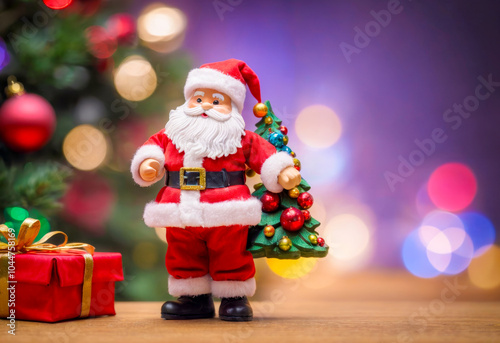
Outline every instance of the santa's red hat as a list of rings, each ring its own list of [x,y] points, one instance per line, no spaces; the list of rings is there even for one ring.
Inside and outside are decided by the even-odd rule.
[[[185,99],[187,100],[193,95],[195,90],[199,88],[210,88],[224,93],[230,96],[233,102],[238,108],[240,112],[242,111],[246,93],[246,85],[248,85],[250,91],[259,103],[261,102],[260,84],[256,73],[243,61],[235,59],[230,59],[224,61],[206,64],[203,65],[199,68],[191,70],[188,75],[184,90]]]

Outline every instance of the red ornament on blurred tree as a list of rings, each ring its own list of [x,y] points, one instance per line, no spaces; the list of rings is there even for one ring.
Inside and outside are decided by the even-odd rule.
[[[55,129],[56,123],[56,117],[53,107],[41,96],[34,94],[26,94],[23,85],[16,80],[15,77],[9,77],[9,85],[7,88],[7,94],[11,98],[6,100],[0,109],[0,136],[7,146],[13,150],[23,152],[30,152],[39,150],[49,141]]]
[[[282,226],[285,230],[292,231],[297,231],[301,229],[304,224],[304,216],[300,210],[294,207],[291,207],[283,211],[280,218],[280,222]]]
[[[279,194],[274,193],[267,191],[262,196],[260,200],[261,200],[262,204],[262,210],[267,213],[276,211],[278,208],[280,203],[280,199]]]
[[[44,4],[48,7],[52,9],[57,10],[63,9],[67,7],[71,4],[73,0],[43,0]]]
[[[116,40],[113,36],[109,34],[105,28],[100,26],[91,26],[86,30],[86,34],[88,49],[91,54],[96,57],[100,59],[106,59],[111,57],[115,53],[117,48],[117,44]]]
[[[133,44],[135,40],[136,36],[136,26],[134,18],[128,14],[119,13],[112,16],[108,19],[106,23],[106,27],[108,32],[112,37],[116,39],[119,44]]]
[[[297,202],[300,207],[304,209],[309,209],[313,204],[313,198],[311,194],[307,192],[302,192],[297,199]]]

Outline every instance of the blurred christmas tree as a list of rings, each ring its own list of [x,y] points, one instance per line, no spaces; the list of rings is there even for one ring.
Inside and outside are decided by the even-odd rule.
[[[309,209],[313,204],[313,196],[309,193],[310,187],[304,178],[297,187],[290,190],[283,190],[280,194],[272,193],[265,188],[262,183],[255,185],[256,190],[252,195],[261,199],[263,213],[259,224],[249,229],[249,250],[255,258],[263,257],[285,259],[297,259],[301,257],[323,257],[327,255],[329,248],[315,230],[321,224],[311,216]],[[288,146],[287,128],[281,125],[281,120],[273,113],[270,102],[266,101],[267,114],[256,124],[257,128],[255,132],[275,146],[277,150],[286,152],[294,157],[295,168],[300,169],[300,161],[296,158],[295,154]]]
[[[154,192],[137,192],[128,172],[130,160],[137,146],[167,121],[167,109],[182,102],[185,77],[192,64],[184,53],[177,51],[184,37],[187,20],[179,10],[156,4],[145,7],[137,18],[122,11],[131,5],[131,1],[73,0],[0,0],[0,90],[6,89],[0,95],[0,215],[0,222],[16,227],[28,216],[39,218],[42,223],[41,235],[51,229],[66,231],[71,241],[91,242],[100,251],[122,251],[127,287],[117,294],[118,299],[157,300],[165,297],[166,277],[162,256],[166,246],[151,229],[146,229],[142,221],[143,204],[155,196]],[[168,19],[173,25],[159,25]]]

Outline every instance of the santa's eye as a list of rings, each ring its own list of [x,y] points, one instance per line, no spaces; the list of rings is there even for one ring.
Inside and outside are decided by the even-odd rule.
[[[199,103],[202,103],[202,99],[201,98],[197,98],[197,100],[195,100]]]
[[[219,105],[219,100],[214,100],[213,103],[213,105]]]

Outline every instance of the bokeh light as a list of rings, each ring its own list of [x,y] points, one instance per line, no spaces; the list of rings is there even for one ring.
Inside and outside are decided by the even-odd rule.
[[[52,9],[58,10],[63,9],[69,6],[73,1],[74,0],[43,0],[44,4],[48,7]]]
[[[167,53],[179,48],[183,41],[187,24],[187,20],[185,16],[180,10],[166,6],[160,3],[155,3],[144,8],[139,17],[137,24],[137,30],[139,38],[143,41],[146,46],[158,52]]]
[[[485,251],[494,243],[496,235],[495,229],[491,221],[487,217],[482,214],[475,212],[467,212],[459,215],[460,218],[464,225],[465,230],[470,237],[472,241],[474,248],[474,252],[475,256],[479,256]]]
[[[62,200],[64,207],[62,214],[67,221],[84,229],[94,235],[99,236],[105,234],[105,223],[111,215],[116,198],[114,191],[110,185],[109,180],[95,173],[77,173]]]
[[[330,247],[329,254],[338,260],[345,261],[353,260],[367,251],[371,236],[370,231],[364,221],[358,217],[352,214],[340,214],[331,219],[324,230],[324,237],[326,242]]]
[[[485,252],[480,256],[472,260],[472,261],[468,269],[468,274],[471,282],[476,286],[483,289],[492,289],[500,286],[500,247],[493,245]]]
[[[424,218],[420,227],[409,234],[403,246],[403,261],[407,269],[416,276],[427,278],[428,277],[433,277],[441,273],[454,275],[464,271],[469,265],[474,253],[474,247],[471,239],[465,230],[464,225],[458,216],[449,212],[439,211],[433,211]]]
[[[301,278],[311,272],[314,268],[318,260],[314,258],[305,258],[301,257],[301,258],[295,260],[269,259],[265,259],[270,269],[276,274],[284,278],[291,279]]]
[[[295,130],[300,140],[305,144],[312,147],[324,148],[334,145],[339,139],[342,132],[342,126],[340,120],[335,112],[327,106],[321,105],[313,105],[305,108],[299,113],[295,122]]]
[[[131,101],[141,101],[152,95],[157,86],[157,76],[153,68],[149,62],[142,57],[137,55],[133,55],[124,60],[117,69],[114,76],[114,84],[119,94],[124,98]]]
[[[92,55],[100,59],[105,59],[110,57],[116,52],[117,46],[117,42],[115,38],[107,32],[106,28],[99,26],[90,26],[86,31],[87,42],[89,51]]]
[[[136,28],[135,18],[130,15],[125,13],[119,13],[113,15],[107,20],[106,25],[107,30],[110,35],[116,39],[118,43],[127,44],[132,44],[135,38]]]
[[[448,163],[441,166],[434,171],[430,177],[428,184],[428,189],[429,197],[436,206],[441,209],[454,212],[462,210],[471,204],[476,194],[477,188],[476,178],[470,168],[463,164],[457,163]]]
[[[10,56],[7,49],[6,45],[3,39],[1,37],[0,40],[0,71],[8,65],[10,61]]]
[[[21,207],[9,207],[4,210],[4,215],[8,220],[20,222],[29,217],[29,212],[25,209]]]
[[[161,240],[165,243],[167,243],[166,236],[166,228],[164,227],[157,227],[156,229],[155,227],[155,232],[159,239]]]
[[[102,132],[96,128],[90,125],[81,125],[72,129],[65,138],[63,144],[63,153],[67,161],[73,166],[78,169],[88,171],[98,168],[105,160],[108,152],[108,141]]]
[[[414,230],[408,235],[403,244],[402,251],[402,256],[403,262],[408,271],[414,275],[423,278],[433,278],[441,273],[432,265],[427,256],[427,248],[420,239],[419,230]]]
[[[341,186],[347,174],[346,169],[349,165],[348,161],[350,153],[343,144],[335,144],[337,145],[324,149],[314,149],[299,147],[296,152],[297,153],[297,157],[301,162],[302,166],[302,170],[307,177],[307,180],[312,187],[319,187],[330,183],[337,187]]]

